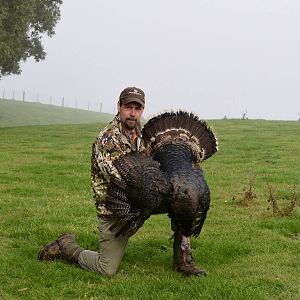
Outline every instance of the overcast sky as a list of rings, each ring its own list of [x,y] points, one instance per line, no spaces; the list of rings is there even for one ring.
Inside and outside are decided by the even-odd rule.
[[[22,75],[5,77],[0,82],[0,97],[4,92],[6,98],[22,98],[22,91],[25,90],[26,98],[44,103],[53,103],[59,105],[63,96],[66,106],[74,107],[77,101],[77,107],[99,111],[102,101],[102,112],[116,112],[116,101],[122,89],[128,86],[138,86],[146,92],[146,102],[145,117],[167,110],[180,108],[197,113],[200,117],[209,119],[222,118],[240,118],[246,110],[248,118],[298,120],[300,110],[300,0],[152,0],[105,0],[64,0],[61,10],[61,19],[56,28],[56,34],[51,38],[45,38],[44,43],[47,56],[45,61],[37,63],[30,59],[22,65]]]

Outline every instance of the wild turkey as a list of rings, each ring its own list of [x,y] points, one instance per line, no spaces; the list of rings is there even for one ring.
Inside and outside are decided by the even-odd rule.
[[[155,160],[159,162],[162,173],[167,177],[172,186],[172,194],[170,197],[169,215],[175,228],[187,237],[193,235],[198,237],[206,217],[210,202],[210,191],[204,177],[202,169],[199,165],[200,161],[207,159],[217,151],[217,140],[205,121],[201,120],[194,114],[181,111],[178,112],[164,113],[153,118],[146,124],[143,130],[143,137],[149,154]]]
[[[142,133],[148,156],[141,153],[131,152],[113,162],[122,177],[122,181],[111,181],[108,191],[107,207],[116,215],[120,217],[120,222],[115,226],[122,225],[121,229],[117,234],[133,235],[154,212],[160,209],[169,213],[174,230],[188,237],[192,235],[196,236],[200,234],[210,203],[210,192],[199,163],[214,154],[217,150],[217,142],[214,135],[205,122],[192,113],[180,111],[176,112],[166,112],[151,119],[145,124]]]

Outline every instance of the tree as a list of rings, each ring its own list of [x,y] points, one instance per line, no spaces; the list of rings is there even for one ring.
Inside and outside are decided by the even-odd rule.
[[[62,4],[62,0],[0,0],[0,77],[11,74],[21,74],[20,62],[32,57],[37,61],[43,60],[46,55],[41,39],[44,34],[51,36],[54,34],[54,28],[60,17],[60,5]]]

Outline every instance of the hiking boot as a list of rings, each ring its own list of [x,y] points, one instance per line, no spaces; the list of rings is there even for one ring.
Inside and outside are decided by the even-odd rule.
[[[185,237],[184,235],[179,232],[175,232],[174,236],[173,251],[173,269],[174,271],[179,272],[187,276],[192,276],[190,275],[199,276],[206,276],[207,274],[205,271],[197,267],[193,259],[192,255],[192,251],[190,245],[190,238]]]
[[[77,245],[75,240],[75,236],[74,235],[69,233],[65,233],[56,240],[47,244],[43,246],[38,255],[38,260],[43,261],[51,261],[57,259],[62,259],[72,263],[78,263],[78,258],[80,254],[84,249]]]

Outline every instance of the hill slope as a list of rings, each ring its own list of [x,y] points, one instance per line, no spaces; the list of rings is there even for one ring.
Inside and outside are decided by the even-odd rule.
[[[89,111],[71,108],[64,108],[56,106],[37,103],[25,102],[9,100],[0,100],[0,127],[9,127],[31,125],[39,125],[62,124],[77,124],[98,122],[105,123],[109,122],[113,118],[112,114]]]

